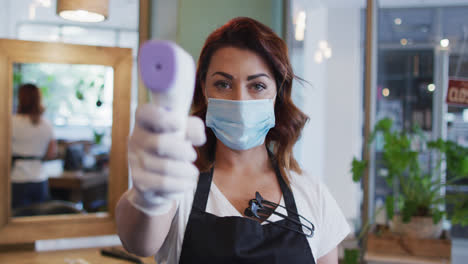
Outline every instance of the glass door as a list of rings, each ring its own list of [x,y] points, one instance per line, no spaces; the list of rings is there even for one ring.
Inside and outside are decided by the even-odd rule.
[[[378,7],[377,32],[377,66],[375,91],[375,123],[385,118],[393,120],[393,130],[407,132],[411,140],[410,151],[417,151],[421,175],[428,174],[434,178],[441,177],[442,182],[450,180],[451,172],[440,169],[437,165],[437,157],[424,142],[437,139],[450,140],[466,148],[468,144],[468,112],[466,104],[451,104],[446,101],[449,80],[468,80],[468,60],[466,44],[468,35],[468,1],[464,3],[448,1],[438,3],[414,1],[397,2],[393,1],[380,1]],[[384,162],[384,135],[377,134],[371,159],[373,165],[369,174],[371,185],[369,189],[369,216],[376,212],[377,207],[383,206],[389,196],[397,197],[401,189],[395,181],[390,185],[386,179],[391,172]],[[442,190],[442,194],[464,193],[468,194],[468,180],[460,180]],[[468,232],[456,227],[452,231],[452,235],[456,236],[465,232],[468,238]],[[396,199],[393,203],[397,211],[401,205]],[[451,209],[440,206],[440,210],[450,213]],[[411,172],[406,171],[405,177],[410,177]],[[445,226],[449,227],[450,223],[446,221]]]

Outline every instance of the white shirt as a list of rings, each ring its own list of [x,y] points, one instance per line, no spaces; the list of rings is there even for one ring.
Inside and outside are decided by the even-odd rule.
[[[52,125],[46,120],[42,118],[35,126],[31,121],[30,117],[26,115],[14,115],[12,118],[12,155],[15,156],[41,157],[45,156],[50,141],[54,138]],[[46,180],[48,177],[42,166],[41,160],[16,160],[11,172],[11,179],[13,183],[40,182]]]
[[[331,195],[326,186],[321,182],[314,179],[305,173],[301,175],[291,171],[291,182],[290,184],[295,201],[298,213],[313,223],[315,227],[315,232],[313,237],[307,239],[315,260],[325,255],[337,246],[348,234],[350,229],[346,220],[335,200]],[[193,199],[193,195],[185,195],[183,199],[178,202],[178,210],[173,220],[168,234],[161,248],[155,256],[156,261],[161,264],[165,263],[170,264],[178,263],[181,252],[185,230],[191,210]],[[221,192],[212,181],[206,208],[206,212],[213,214],[219,217],[232,216],[242,216]],[[268,220],[273,221],[277,221],[281,219],[279,216],[272,214]],[[277,207],[276,212],[286,213],[283,208]],[[280,204],[284,206],[284,200],[282,196]],[[269,224],[265,220],[262,224]]]

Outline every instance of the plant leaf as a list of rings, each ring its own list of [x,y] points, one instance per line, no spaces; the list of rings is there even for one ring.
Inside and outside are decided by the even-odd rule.
[[[433,222],[434,224],[438,224],[444,215],[444,212],[441,211],[437,209],[433,209],[432,214]]]
[[[352,173],[353,181],[355,182],[359,182],[361,179],[367,166],[367,162],[365,161],[360,161],[355,158],[353,158],[351,171]]]
[[[391,195],[390,195],[386,197],[385,204],[386,208],[386,212],[388,219],[392,219],[394,215],[394,197]]]

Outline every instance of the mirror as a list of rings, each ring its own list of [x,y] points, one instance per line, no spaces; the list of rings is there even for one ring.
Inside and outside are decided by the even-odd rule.
[[[50,43],[0,39],[0,127],[0,145],[2,149],[0,156],[1,190],[3,194],[0,199],[0,244],[28,243],[40,239],[47,239],[115,234],[114,208],[119,198],[128,187],[128,172],[126,158],[126,139],[129,133],[130,117],[130,97],[132,57],[131,49],[108,47],[85,46],[57,43]],[[23,118],[23,125],[31,123],[29,116],[19,112],[18,87],[28,83],[36,83],[43,97],[42,102],[46,110],[41,116],[51,127],[52,135],[43,140],[37,140],[39,136],[35,136],[30,145],[41,145],[42,153],[28,153],[12,142],[26,135],[28,131],[13,124],[18,117]],[[48,196],[41,203],[17,205],[17,201],[26,198],[20,195],[13,197],[16,184],[30,177],[18,172],[16,167],[31,168],[27,163],[37,163],[45,173],[39,181],[47,183]],[[57,142],[57,154],[43,160],[50,142]],[[49,207],[55,207],[65,205],[76,210],[72,212],[61,211],[50,213]]]
[[[109,163],[109,155],[111,143],[113,83],[113,67],[98,65],[61,64],[43,63],[13,63],[13,99],[11,168],[10,172],[12,196],[12,217],[21,217],[43,215],[72,214],[81,214],[107,211],[107,198]],[[39,116],[33,113],[42,112]]]

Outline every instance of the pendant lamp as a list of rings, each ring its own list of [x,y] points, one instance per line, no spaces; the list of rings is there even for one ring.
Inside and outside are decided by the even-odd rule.
[[[79,22],[101,22],[108,18],[109,0],[57,0],[57,14],[61,17],[65,19],[74,21]]]

